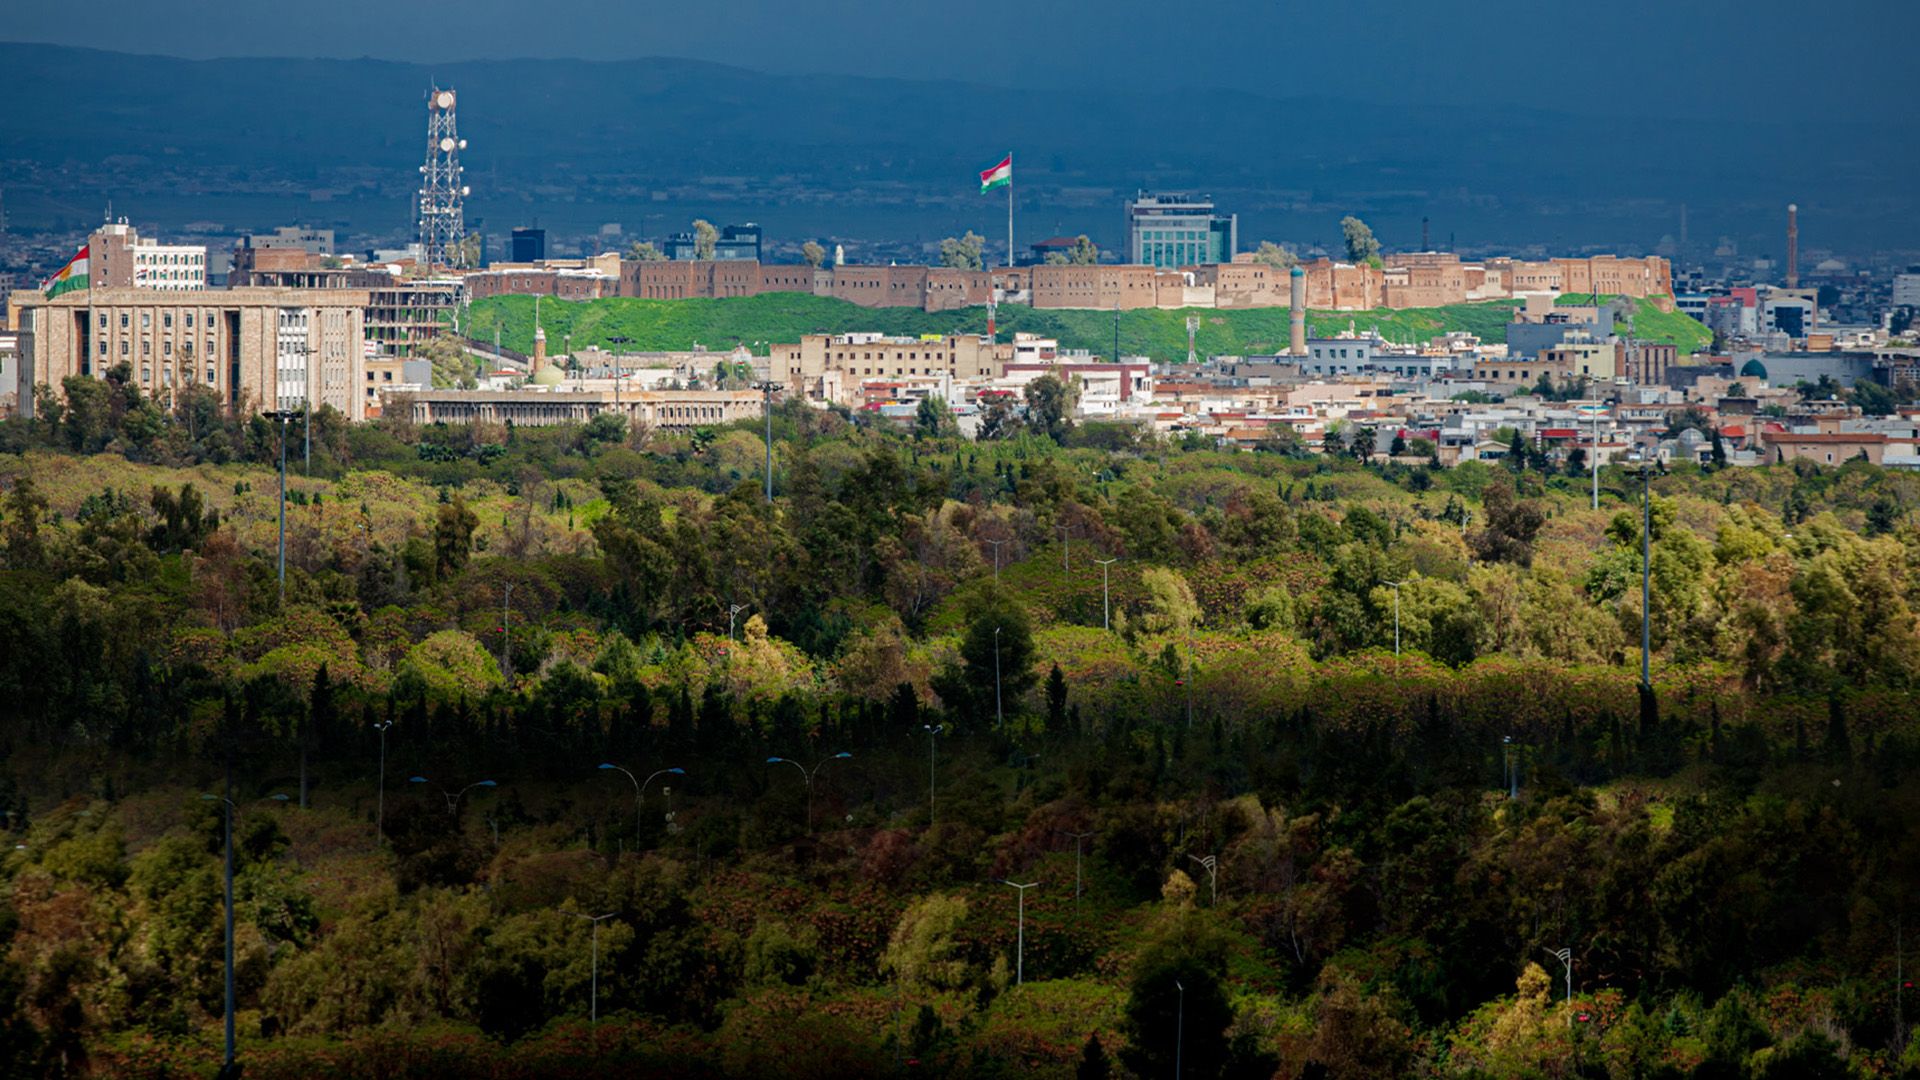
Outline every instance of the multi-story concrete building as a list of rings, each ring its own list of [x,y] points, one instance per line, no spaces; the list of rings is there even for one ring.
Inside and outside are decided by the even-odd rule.
[[[535,227],[516,227],[511,230],[509,252],[510,260],[515,263],[528,264],[542,262],[546,257],[546,233],[544,229]]]
[[[1141,192],[1125,206],[1129,262],[1166,269],[1206,264],[1231,262],[1237,250],[1237,215],[1218,215],[1211,197],[1179,194],[1153,194]]]
[[[165,291],[205,290],[207,283],[207,253],[204,245],[170,245],[139,236],[137,231],[124,219],[101,226],[89,236],[89,272],[93,288],[138,288]]]
[[[1014,347],[1006,342],[992,347],[982,335],[921,338],[889,337],[878,334],[831,335],[804,335],[799,343],[772,345],[769,352],[769,379],[785,384],[790,390],[818,399],[835,400],[864,380],[943,376],[960,381],[996,378],[1002,365],[1013,358]]]
[[[754,222],[738,225],[727,225],[718,230],[712,255],[704,260],[700,259],[696,234],[692,232],[674,234],[665,241],[662,251],[671,261],[744,261],[759,262],[762,257],[762,228]]]
[[[271,233],[256,233],[247,237],[245,246],[257,249],[294,249],[318,256],[332,256],[335,252],[335,235],[333,230],[291,226],[276,227]]]
[[[765,403],[761,392],[750,390],[614,390],[545,387],[514,390],[484,391],[433,390],[394,395],[393,407],[406,407],[415,423],[509,423],[519,426],[549,426],[586,423],[601,414],[612,413],[657,430],[680,431],[760,417]]]
[[[370,298],[363,290],[246,288],[197,293],[151,289],[99,288],[73,291],[49,301],[29,301],[23,308],[32,343],[22,368],[25,380],[57,390],[68,376],[98,377],[124,363],[142,392],[164,399],[189,383],[208,387],[233,409],[247,411],[329,404],[354,420],[364,419],[364,321]],[[25,409],[32,395],[22,393]]]

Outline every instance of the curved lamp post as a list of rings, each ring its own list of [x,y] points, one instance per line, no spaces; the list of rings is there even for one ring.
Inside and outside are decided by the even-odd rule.
[[[809,835],[813,830],[813,787],[815,776],[824,765],[834,760],[849,759],[853,757],[852,753],[842,751],[821,760],[810,769],[802,763],[796,760],[772,755],[766,759],[766,764],[791,764],[801,771],[806,780],[807,790],[807,824]]]
[[[221,803],[223,816],[224,906],[224,1058],[221,1077],[236,1075],[235,1001],[234,956],[235,952],[233,887],[232,815],[236,805],[231,799],[205,792],[199,797],[204,801]],[[289,798],[283,794],[276,794],[262,801],[286,802]]]
[[[497,788],[497,783],[490,779],[475,782],[453,792],[423,776],[409,776],[409,783],[427,784],[439,790],[446,802],[447,810],[450,816],[455,813],[459,802],[466,792],[475,788]]]
[[[685,775],[685,770],[680,767],[670,767],[659,770],[646,777],[644,781],[640,780],[630,771],[616,764],[604,762],[597,766],[599,770],[614,770],[625,774],[633,783],[636,793],[636,836],[642,827],[642,809],[645,790],[654,780],[663,775]]]

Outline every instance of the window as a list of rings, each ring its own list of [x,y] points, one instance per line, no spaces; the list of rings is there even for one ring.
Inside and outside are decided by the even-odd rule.
[[[151,313],[147,312],[141,312],[141,329],[149,329],[151,325]]]
[[[129,314],[123,311],[120,316],[120,325],[123,329],[129,327]]]

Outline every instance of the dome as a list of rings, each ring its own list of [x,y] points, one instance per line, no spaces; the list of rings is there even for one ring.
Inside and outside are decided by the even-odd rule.
[[[535,373],[530,381],[535,385],[544,386],[559,386],[563,380],[563,374],[556,365],[548,364]]]
[[[1766,368],[1757,357],[1746,362],[1739,371],[1739,376],[1743,378],[1754,378],[1765,380],[1769,377]]]

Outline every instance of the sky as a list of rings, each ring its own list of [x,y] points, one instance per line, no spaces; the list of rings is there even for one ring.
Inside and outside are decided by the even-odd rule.
[[[1564,4],[1531,0],[1193,0],[968,0],[956,3],[890,0],[699,0],[578,0],[551,10],[516,0],[343,0],[284,4],[247,0],[91,0],[82,19],[68,6],[29,3],[9,15],[5,35],[17,40],[189,57],[296,56],[437,61],[512,57],[600,60],[679,56],[783,73],[829,72],[1044,87],[1153,80],[1192,87],[1257,87],[1269,96],[1484,105],[1522,101],[1543,109],[1593,115],[1660,110],[1686,118],[1735,119],[1754,110],[1803,121],[1842,118],[1856,110],[1913,113],[1920,77],[1906,52],[1920,34],[1920,4],[1902,0],[1613,0],[1600,4]]]

